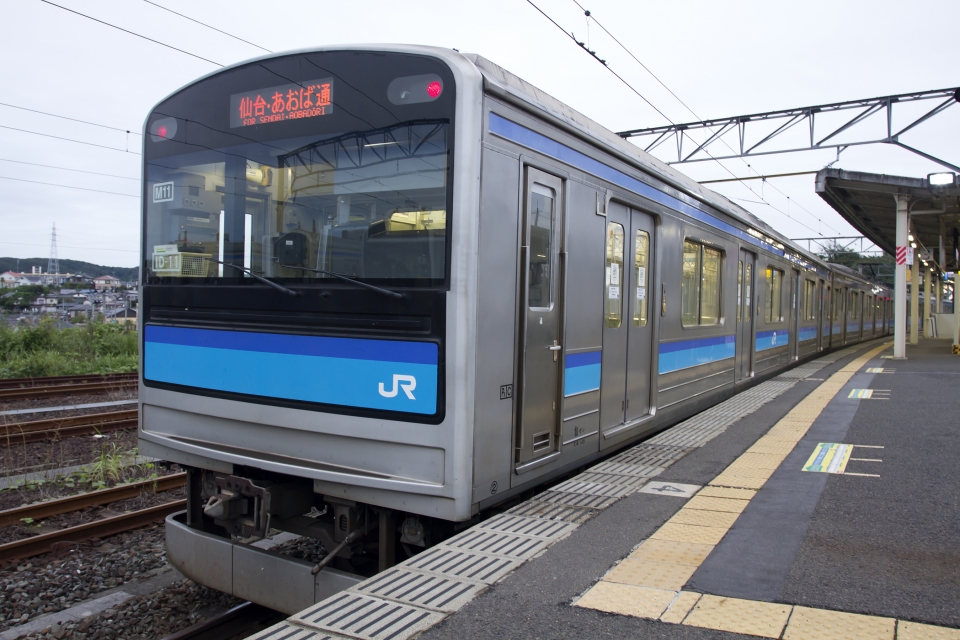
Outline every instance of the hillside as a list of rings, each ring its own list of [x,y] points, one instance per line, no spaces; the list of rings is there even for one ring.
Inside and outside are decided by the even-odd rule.
[[[138,267],[129,268],[104,266],[82,261],[63,259],[59,261],[61,273],[82,273],[94,277],[110,275],[124,281],[136,281],[138,277]],[[26,259],[20,258],[19,263],[20,272],[29,273],[32,267],[39,266],[46,272],[48,262],[48,258],[32,258]],[[0,273],[7,271],[17,271],[17,258],[0,257]]]

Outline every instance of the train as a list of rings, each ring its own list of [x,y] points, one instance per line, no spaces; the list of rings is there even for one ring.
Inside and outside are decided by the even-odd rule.
[[[806,252],[746,210],[676,171],[585,116],[479,55],[426,46],[337,46],[267,55],[206,74],[157,103],[144,122],[140,311],[139,452],[180,464],[188,473],[186,511],[166,519],[169,562],[194,581],[291,614],[430,547],[499,508],[818,354],[892,332],[892,292],[857,273]],[[277,531],[313,538],[326,554],[319,564],[265,549],[264,540]]]

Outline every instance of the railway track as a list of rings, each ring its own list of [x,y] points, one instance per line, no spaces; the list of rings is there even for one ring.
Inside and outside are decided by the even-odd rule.
[[[14,378],[0,379],[0,390],[6,389],[70,384],[121,381],[132,379],[136,380],[139,374],[135,373],[103,374],[91,374],[79,375]]]
[[[181,499],[56,531],[31,537],[0,545],[0,563],[33,556],[48,552],[58,543],[75,543],[116,534],[150,524],[186,507],[186,500]],[[97,491],[8,510],[0,511],[0,527],[16,523],[28,518],[36,520],[135,497],[145,490],[155,492],[165,491],[184,486],[187,474],[180,473],[156,479],[146,480]]]
[[[250,602],[245,602],[227,611],[165,637],[163,640],[238,640],[254,634],[286,618],[284,614]]]
[[[21,444],[61,439],[71,437],[90,435],[138,427],[138,409],[111,412],[0,425],[0,446],[7,444]]]
[[[112,379],[106,381],[59,384],[40,386],[29,386],[0,388],[0,402],[15,400],[43,398],[73,395],[80,395],[100,393],[133,387],[138,384],[138,375],[133,373],[131,377]]]

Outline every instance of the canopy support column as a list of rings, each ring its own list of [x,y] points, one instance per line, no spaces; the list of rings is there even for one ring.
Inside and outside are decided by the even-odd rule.
[[[906,283],[906,265],[898,262],[895,268],[894,313],[894,358],[905,359],[906,331],[906,302],[907,298]],[[908,205],[909,195],[896,195],[897,206],[896,219],[896,247],[907,247],[907,227]]]

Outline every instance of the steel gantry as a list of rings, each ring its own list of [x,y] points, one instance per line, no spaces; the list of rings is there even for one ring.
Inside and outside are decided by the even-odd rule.
[[[882,143],[895,145],[960,173],[960,167],[905,144],[898,140],[900,136],[948,109],[960,100],[960,89],[949,88],[805,107],[656,127],[624,131],[617,134],[624,138],[643,138],[651,140],[643,149],[648,153],[672,140],[676,147],[676,159],[666,161],[675,164],[825,149],[837,149],[838,154],[846,147]],[[855,126],[881,113],[886,116],[886,135],[880,138],[839,140],[840,135]],[[894,128],[894,106],[930,100],[936,105],[898,130]],[[809,132],[808,141],[805,145],[775,148],[773,143],[786,132],[805,122]],[[851,112],[839,126],[835,123],[825,135],[817,136],[816,121],[819,114]],[[768,122],[778,126],[755,142],[749,141],[747,125]],[[724,136],[735,130],[738,136],[739,150],[726,145],[721,154],[711,153],[710,149],[718,143],[725,143]],[[704,130],[708,138],[703,142],[697,142],[690,137],[690,131]]]

